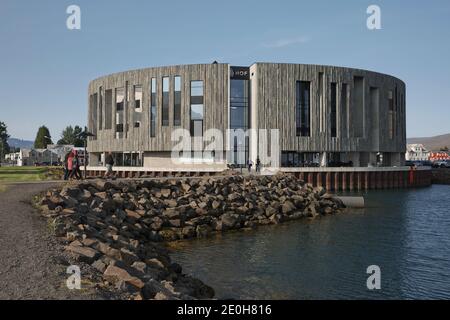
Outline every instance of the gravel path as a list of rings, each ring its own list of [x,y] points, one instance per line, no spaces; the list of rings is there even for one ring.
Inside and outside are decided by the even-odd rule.
[[[89,299],[96,298],[94,290],[68,290],[65,284],[67,278],[66,267],[58,263],[60,248],[56,241],[49,233],[46,220],[31,206],[32,196],[57,185],[55,182],[48,183],[10,184],[6,186],[6,191],[0,192],[0,299]]]

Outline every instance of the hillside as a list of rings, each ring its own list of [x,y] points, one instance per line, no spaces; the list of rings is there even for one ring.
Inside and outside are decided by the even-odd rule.
[[[445,135],[441,135],[432,137],[410,138],[407,139],[408,144],[417,144],[415,143],[423,144],[428,150],[433,151],[437,151],[441,148],[446,146],[450,148],[450,134],[443,134]]]
[[[9,138],[7,142],[8,142],[9,146],[12,147],[20,148],[29,149],[33,147],[34,143],[33,141],[17,139],[18,138]]]

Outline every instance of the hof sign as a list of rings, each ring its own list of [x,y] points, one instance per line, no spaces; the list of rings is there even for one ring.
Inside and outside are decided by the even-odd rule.
[[[230,69],[230,79],[243,80],[249,80],[250,78],[250,72],[248,67],[241,67],[231,66]]]

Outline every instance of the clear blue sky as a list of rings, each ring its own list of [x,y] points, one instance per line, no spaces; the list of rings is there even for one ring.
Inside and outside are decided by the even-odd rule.
[[[71,124],[85,125],[87,116],[87,88],[89,81],[102,75],[125,70],[151,66],[194,63],[226,62],[237,65],[249,65],[256,61],[307,63],[356,67],[393,74],[407,83],[407,113],[408,137],[437,135],[450,132],[450,0],[424,1],[377,0],[303,1],[186,0],[174,1],[52,0],[27,1],[19,0],[0,0],[0,121],[6,122],[12,137],[33,140],[39,125],[47,125],[56,141],[65,126]],[[369,4],[378,4],[382,11],[382,30],[371,31],[366,28],[366,10]],[[66,8],[72,4],[80,5],[82,14],[81,31],[71,31],[66,28]]]

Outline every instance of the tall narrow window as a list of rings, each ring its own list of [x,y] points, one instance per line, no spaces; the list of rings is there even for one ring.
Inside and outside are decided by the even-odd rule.
[[[330,107],[330,111],[331,131],[331,137],[336,137],[337,135],[337,87],[336,83],[331,83],[330,92],[331,97],[330,98],[330,103],[331,103]]]
[[[173,113],[174,121],[174,126],[180,126],[181,124],[181,77],[179,76],[175,76],[174,79],[174,115]]]
[[[151,85],[150,110],[150,135],[151,137],[155,137],[156,129],[156,119],[157,99],[157,98],[156,78],[152,78],[151,81]]]
[[[351,119],[350,123],[353,133],[352,137],[364,137],[365,127],[365,86],[364,77],[354,76],[354,83],[353,98],[352,109],[350,115]]]
[[[296,136],[310,136],[310,82],[304,81],[297,81],[296,84]]]
[[[109,90],[105,90],[105,124],[104,128],[107,129],[111,129],[112,127],[112,89],[107,89]]]
[[[115,129],[116,135],[116,139],[118,139],[123,138],[124,126],[124,111],[123,113],[124,107],[125,91],[123,87],[121,88],[116,88],[116,95],[115,99],[116,103],[116,125]]]
[[[116,91],[116,111],[123,111],[124,107],[124,88],[117,88]]]
[[[393,139],[394,135],[395,127],[394,106],[394,102],[393,91],[388,91],[388,109],[389,107],[388,114],[388,120],[389,138],[392,139]]]
[[[340,129],[341,127],[340,136],[343,137],[348,137],[348,97],[347,99],[348,91],[348,86],[346,83],[342,83],[341,90],[340,111],[340,116],[341,122]]]
[[[142,111],[142,87],[141,85],[137,85],[135,86],[134,87],[134,94],[135,110],[139,112],[140,111]]]
[[[162,106],[162,126],[169,126],[169,77],[163,77],[163,94],[162,101],[163,99]]]
[[[202,136],[203,134],[204,103],[203,81],[191,81],[190,96],[190,130],[191,136]]]
[[[98,114],[99,118],[98,120],[99,124],[98,129],[101,130],[103,129],[103,108],[104,94],[103,89],[101,86],[99,89],[99,110]]]
[[[319,113],[319,128],[320,132],[324,132],[325,131],[326,123],[325,111],[324,94],[324,76],[323,72],[319,72],[318,79],[318,97],[319,109],[318,107]]]

